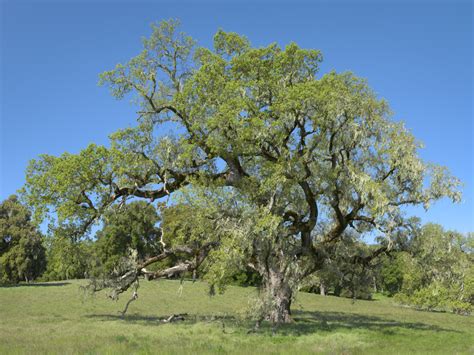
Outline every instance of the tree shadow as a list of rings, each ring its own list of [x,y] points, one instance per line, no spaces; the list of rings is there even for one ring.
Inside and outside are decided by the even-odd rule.
[[[315,333],[328,333],[346,329],[359,329],[380,332],[386,335],[394,335],[403,330],[413,330],[443,332],[461,333],[460,331],[444,328],[434,325],[418,322],[408,322],[379,317],[348,313],[336,312],[308,311],[300,311],[296,310],[292,312],[294,322],[290,324],[283,324],[275,328],[267,322],[263,322],[257,334],[268,335],[276,335],[297,336]],[[226,328],[240,328],[244,331],[250,330],[254,327],[255,323],[251,321],[243,321],[232,316],[196,315],[191,314],[186,316],[184,321],[174,322],[172,324],[190,324],[215,322],[221,326],[224,332]],[[86,317],[104,321],[121,321],[133,324],[140,324],[150,326],[157,326],[167,324],[162,321],[168,317],[167,315],[155,316],[146,316],[138,314],[117,315],[109,314],[98,314],[94,315],[87,315]]]
[[[0,288],[5,288],[24,287],[56,287],[69,285],[72,283],[68,282],[57,282],[43,283],[39,282],[41,283],[30,283],[10,284],[0,284]]]
[[[146,323],[146,325],[153,325],[164,324],[161,322],[164,316],[146,316],[135,314],[127,314],[123,316],[120,314],[115,315],[111,314],[93,314],[91,315],[86,315],[87,318],[91,318],[96,319],[100,321],[122,321],[133,324],[140,323]]]
[[[154,316],[150,315],[148,316],[135,313],[133,314],[127,314],[123,315],[118,312],[118,314],[94,314],[86,315],[85,317],[99,320],[100,321],[121,321],[132,324],[140,324],[150,326],[156,326],[170,323],[163,321],[169,318],[172,314]],[[242,324],[236,317],[232,316],[201,315],[191,314],[184,314],[184,320],[173,321],[172,324],[193,324],[209,322],[223,322],[228,325],[233,324]]]
[[[316,332],[331,332],[340,329],[360,329],[381,332],[387,335],[391,335],[395,334],[402,329],[409,330],[436,331],[434,332],[451,332],[460,333],[459,331],[440,327],[435,325],[418,322],[409,322],[373,316],[349,313],[337,312],[309,311],[294,310],[293,315],[294,323],[280,326],[280,332],[289,335],[301,335]]]

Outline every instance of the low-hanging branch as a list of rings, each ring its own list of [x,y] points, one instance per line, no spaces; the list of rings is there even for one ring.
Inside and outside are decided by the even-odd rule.
[[[100,281],[93,279],[89,287],[94,293],[106,289],[111,289],[109,296],[112,300],[117,300],[120,294],[125,292],[138,282],[140,276],[143,276],[150,280],[162,278],[171,278],[175,276],[183,275],[186,272],[191,272],[198,269],[199,267],[206,258],[211,250],[219,247],[219,242],[209,242],[197,248],[193,248],[186,246],[178,246],[164,250],[158,255],[148,258],[142,262],[136,264],[132,264],[129,270],[123,272],[119,275],[115,277],[109,277]],[[153,272],[147,271],[146,267],[174,256],[178,261],[175,265]],[[131,301],[137,298],[136,289]]]

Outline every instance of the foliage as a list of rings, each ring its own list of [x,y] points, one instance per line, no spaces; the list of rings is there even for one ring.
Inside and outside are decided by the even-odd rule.
[[[230,282],[232,285],[248,287],[246,286],[261,286],[262,283],[261,276],[253,270],[249,268],[245,269],[246,270],[236,272],[232,277],[232,281]]]
[[[377,285],[380,291],[390,296],[392,296],[401,291],[404,280],[404,271],[406,263],[409,263],[410,256],[405,252],[398,251],[391,254],[382,258],[380,265],[376,272],[377,278]]]
[[[230,189],[222,191],[212,191],[208,189],[186,187],[180,192],[177,204],[163,210],[163,238],[166,243],[191,246],[199,250],[205,243],[218,242],[221,247],[211,251],[201,266],[199,272],[200,276],[211,284],[211,294],[216,286],[221,293],[225,290],[227,284],[240,284],[245,285],[259,283],[260,276],[247,263],[251,246],[247,236],[265,231],[269,234],[274,223],[263,214],[250,208],[236,191]]]
[[[161,232],[157,225],[160,220],[159,216],[153,205],[148,204],[144,201],[136,201],[120,206],[116,206],[105,214],[103,228],[97,232],[97,240],[95,244],[96,253],[102,265],[102,271],[106,273],[111,273],[117,266],[122,258],[127,257],[131,250],[136,251],[138,260],[142,261],[158,252]]]
[[[0,204],[0,282],[9,282],[16,283],[23,280],[28,282],[35,279],[43,273],[45,266],[45,249],[42,243],[42,237],[36,226],[32,224],[30,213],[27,208],[20,203],[14,194]]]
[[[336,243],[329,257],[327,258],[323,267],[304,282],[303,291],[319,292],[324,295],[330,293],[336,296],[341,296],[356,299],[371,299],[374,289],[375,265],[373,261],[367,263],[359,262],[364,259],[373,252],[373,247],[366,244],[358,235],[354,234],[345,233],[343,237]]]
[[[54,230],[53,234],[46,239],[47,249],[47,267],[42,279],[47,281],[56,280],[65,280],[83,278],[92,276],[97,268],[98,261],[94,251],[94,242],[87,240],[76,240],[69,235],[67,228],[59,228]]]
[[[420,234],[414,237],[411,248],[411,255],[405,254],[403,266],[403,281],[401,293],[396,296],[400,302],[412,305],[422,309],[433,310],[449,310],[458,313],[471,313],[474,303],[474,285],[473,281],[474,269],[472,243],[472,236],[464,236],[458,233],[444,230],[440,225],[432,224],[426,224]]]

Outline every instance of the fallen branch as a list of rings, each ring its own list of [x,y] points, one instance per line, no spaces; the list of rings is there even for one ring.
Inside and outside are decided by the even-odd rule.
[[[166,318],[160,321],[163,323],[169,323],[179,321],[184,321],[186,316],[188,315],[187,313],[183,313],[181,314],[173,314],[167,318]]]

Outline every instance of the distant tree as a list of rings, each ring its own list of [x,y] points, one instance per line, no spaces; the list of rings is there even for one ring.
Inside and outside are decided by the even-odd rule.
[[[381,257],[381,261],[379,266],[376,270],[376,284],[380,292],[381,292],[389,296],[392,296],[401,291],[403,283],[405,270],[405,264],[410,257],[406,251],[396,251],[388,255]]]
[[[101,83],[109,85],[114,96],[118,98],[134,93],[138,106],[139,124],[112,134],[110,147],[91,145],[78,154],[64,154],[59,157],[45,155],[29,164],[25,196],[40,218],[54,210],[62,221],[75,225],[79,234],[84,234],[112,205],[124,203],[132,197],[152,202],[188,191],[189,203],[202,217],[191,216],[196,228],[201,229],[200,222],[215,225],[193,245],[165,244],[156,255],[141,263],[133,264],[121,277],[116,294],[126,291],[145,272],[143,268],[178,253],[182,258],[174,268],[156,271],[151,278],[191,271],[211,264],[212,285],[227,282],[229,265],[246,264],[262,277],[261,317],[275,323],[291,322],[290,305],[295,291],[305,278],[321,269],[334,244],[348,228],[385,237],[384,243],[370,254],[358,259],[363,263],[391,248],[391,236],[410,227],[403,206],[422,205],[427,209],[432,201],[445,197],[459,201],[458,181],[444,168],[423,162],[418,155],[420,145],[402,123],[391,121],[388,104],[376,96],[365,81],[350,73],[317,74],[322,57],[318,50],[304,49],[292,42],[284,48],[275,43],[262,47],[252,47],[248,39],[237,34],[219,30],[214,37],[213,48],[196,47],[192,39],[178,30],[176,21],[165,21],[154,27],[151,37],[143,41],[143,51],[129,61],[101,74]]]
[[[32,281],[42,274],[46,264],[45,249],[42,243],[42,236],[35,225],[31,223],[31,215],[27,208],[21,204],[16,196],[12,195],[0,204],[0,281],[16,283],[23,280],[27,282]]]
[[[103,265],[103,271],[110,274],[120,264],[120,260],[128,256],[132,250],[136,252],[137,262],[142,262],[148,258],[159,253],[161,231],[158,225],[160,218],[154,206],[144,201],[136,201],[120,206],[116,206],[108,211],[104,216],[104,224],[102,229],[96,233],[97,239],[95,243],[96,254]]]
[[[401,291],[396,297],[402,302],[422,309],[433,310],[447,310],[459,313],[470,313],[474,305],[474,259],[472,234],[464,236],[460,233],[444,230],[442,226],[435,224],[427,224],[422,229],[420,233],[414,237],[409,254],[405,253],[402,260],[403,280]]]
[[[94,273],[96,266],[96,256],[93,249],[94,243],[89,240],[77,240],[72,237],[68,228],[56,228],[49,237],[45,237],[47,249],[47,268],[42,278],[49,281],[56,280],[81,279],[90,276]]]
[[[368,245],[360,239],[359,235],[352,233],[345,233],[335,244],[335,248],[325,262],[322,268],[306,281],[303,289],[308,291],[319,292],[322,296],[331,293],[337,296],[341,296],[356,299],[371,299],[374,288],[374,269],[378,259],[371,259],[370,262],[362,263],[359,261],[365,259],[373,253],[373,246]]]

